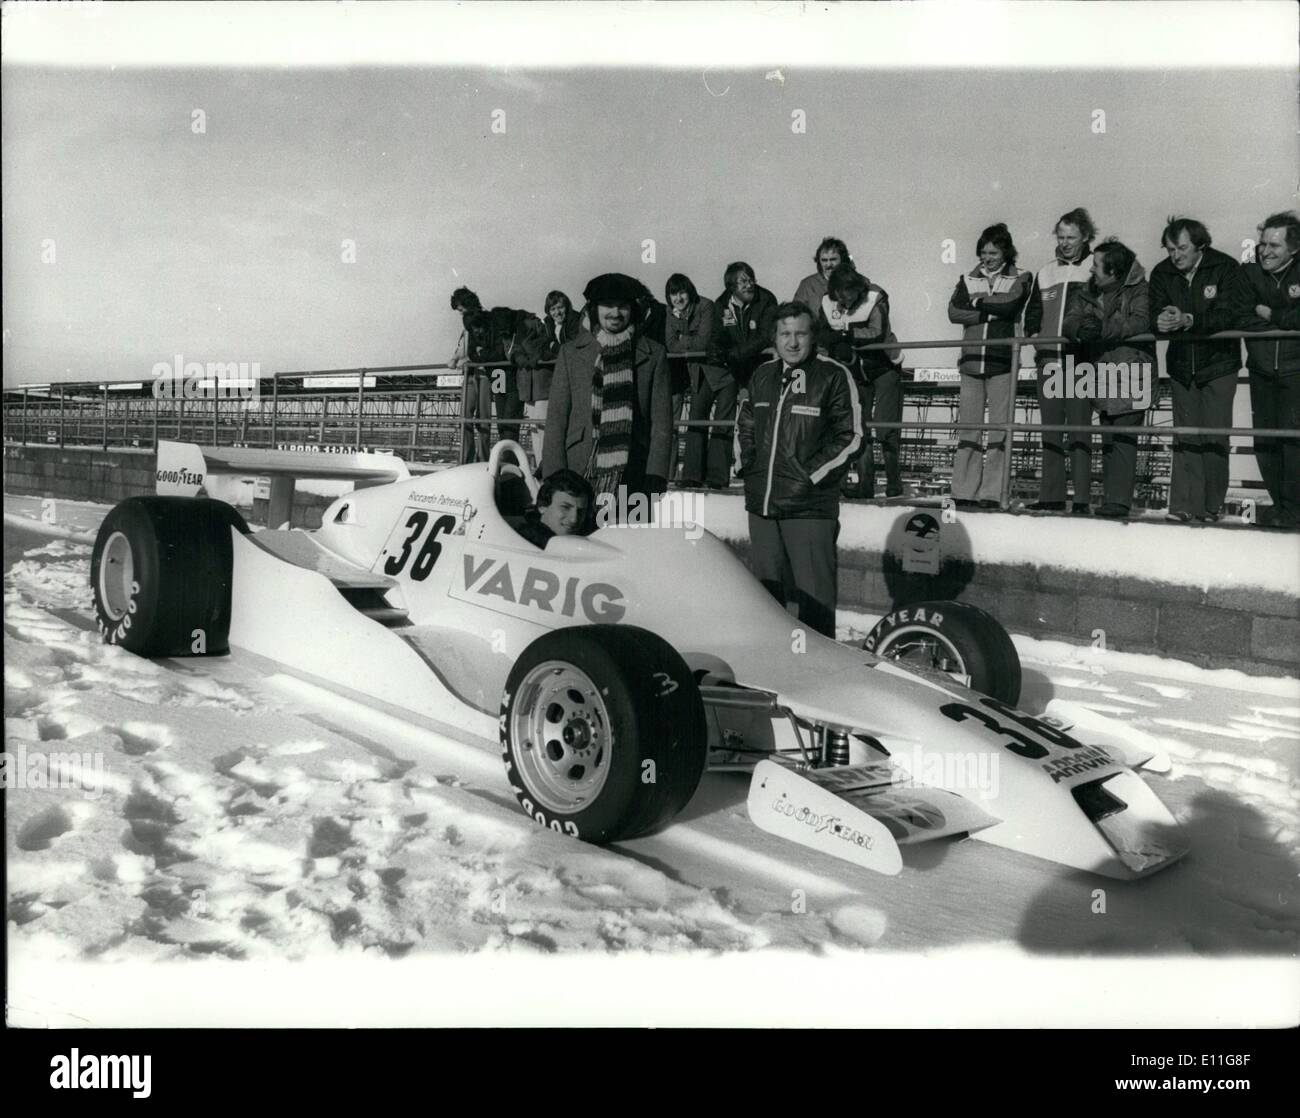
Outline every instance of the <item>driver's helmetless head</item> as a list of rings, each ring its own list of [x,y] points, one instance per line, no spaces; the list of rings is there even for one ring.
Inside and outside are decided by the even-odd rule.
[[[555,534],[561,536],[583,534],[586,528],[593,499],[592,489],[584,477],[571,470],[563,469],[553,473],[542,485],[537,496],[537,510],[540,521]]]

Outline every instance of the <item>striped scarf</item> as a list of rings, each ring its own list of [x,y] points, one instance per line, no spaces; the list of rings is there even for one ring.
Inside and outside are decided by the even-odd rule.
[[[595,361],[592,383],[592,454],[587,473],[596,493],[615,492],[628,462],[631,439],[634,395],[633,362],[635,340],[632,328],[615,335],[599,330],[596,336],[600,351]]]

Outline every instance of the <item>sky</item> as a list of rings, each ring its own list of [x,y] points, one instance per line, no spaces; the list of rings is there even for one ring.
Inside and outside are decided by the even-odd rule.
[[[92,18],[6,12],[2,123],[4,384],[147,379],[159,361],[246,361],[271,371],[445,362],[460,330],[448,296],[465,283],[485,302],[541,311],[545,292],[558,287],[577,301],[591,276],[616,269],[637,276],[662,298],[666,278],[680,270],[715,298],[727,263],[743,258],[780,300],[791,296],[823,235],[843,237],[860,268],[890,293],[895,333],[904,338],[954,338],[946,303],[986,224],[1007,222],[1027,268],[1050,261],[1054,219],[1079,204],[1154,266],[1165,216],[1182,212],[1207,222],[1218,246],[1240,258],[1264,215],[1297,205],[1296,8],[1292,5],[921,5],[857,10],[771,5],[474,5],[476,25],[462,8],[383,5],[388,38],[358,33],[354,4],[347,27],[317,28],[329,5],[262,6],[225,5],[221,28],[205,5],[181,5],[143,36],[133,14],[112,4]],[[955,349],[911,352],[911,365],[953,365]]]

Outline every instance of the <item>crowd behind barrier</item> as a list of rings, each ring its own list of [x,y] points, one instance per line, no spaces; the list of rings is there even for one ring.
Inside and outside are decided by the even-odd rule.
[[[1039,436],[1034,442],[1043,461],[1068,438],[1073,448],[1084,446],[1084,499],[1089,500],[1094,475],[1086,447],[1114,439],[1103,408],[1100,423],[1079,420],[1078,412],[1049,415],[1042,391],[1045,358],[1084,350],[1080,337],[1045,333],[1043,327],[1066,322],[1063,295],[1053,320],[1048,311],[1050,268],[1060,266],[1073,276],[1072,309],[1096,284],[1082,282],[1080,268],[1091,255],[1127,252],[1133,263],[1130,279],[1144,275],[1125,246],[1102,241],[1070,259],[1061,256],[1064,234],[1077,233],[1070,221],[1094,236],[1085,210],[1065,214],[1057,225],[1058,259],[1035,278],[1014,267],[1015,251],[1005,226],[991,226],[980,236],[980,266],[959,278],[948,317],[963,327],[963,338],[899,341],[888,324],[888,294],[858,274],[843,242],[827,237],[813,256],[818,269],[800,283],[797,295],[820,307],[817,345],[853,366],[861,394],[891,374],[902,387],[883,411],[863,399],[864,439],[857,464],[860,488],[845,495],[873,497],[874,454],[881,449],[887,476],[886,497],[902,496],[899,460],[914,481],[917,447],[900,438],[906,432],[956,434],[951,495],[958,496],[973,461],[987,459],[996,444],[1011,466],[983,470],[983,481],[977,481],[981,505],[1008,507],[1014,482],[1024,482],[1024,466],[1015,469],[1015,456],[1025,457],[1014,436]],[[484,309],[463,287],[452,296],[466,326],[454,360],[448,364],[276,373],[254,407],[239,400],[152,400],[152,415],[143,415],[120,385],[96,384],[92,397],[81,387],[57,384],[43,390],[6,390],[3,417],[6,440],[26,441],[32,432],[47,442],[108,446],[112,438],[128,445],[155,445],[159,437],[280,446],[283,443],[385,445],[399,452],[447,454],[462,461],[485,457],[494,438],[527,438],[540,461],[546,423],[546,388],[558,359],[553,354],[591,324],[585,306],[581,316],[558,290],[547,294],[545,319],[507,308]],[[738,426],[732,401],[724,407],[714,380],[695,371],[725,365],[741,381],[770,356],[775,296],[757,285],[752,269],[741,261],[728,267],[723,294],[716,301],[701,298],[685,275],[668,281],[667,305],[626,276],[646,296],[640,332],[670,339],[672,466],[669,480],[701,483],[704,444],[709,444],[708,484],[721,489],[732,482],[730,443],[720,480],[713,432],[729,433]],[[1181,445],[1203,438],[1222,441],[1226,460],[1228,437],[1254,437],[1258,457],[1285,445],[1288,468],[1296,461],[1297,428],[1282,425],[1231,426],[1231,399],[1248,363],[1251,347],[1274,338],[1287,347],[1289,369],[1300,330],[1197,329],[1191,313],[1177,315],[1169,306],[1151,320],[1158,332],[1126,332],[1122,338],[1136,355],[1148,354],[1155,368],[1154,343],[1164,342],[1171,348],[1166,365],[1216,353],[1232,367],[1226,411],[1188,411],[1187,392],[1177,378],[1161,377],[1155,384],[1159,398],[1172,396],[1185,422],[1151,425],[1154,406],[1126,416],[1140,424],[1121,439],[1132,444],[1170,443],[1176,459]],[[920,391],[901,368],[901,352],[960,348],[961,414],[955,419],[902,417],[901,395]],[[1169,257],[1151,272],[1163,298],[1183,298],[1169,287],[1180,251],[1192,251],[1198,235],[1203,241],[1195,268],[1213,265],[1223,294],[1244,295],[1244,268],[1209,246],[1208,232],[1198,222],[1173,218],[1163,237]],[[976,408],[967,409],[967,389],[987,376],[1009,371],[1009,389],[985,400],[982,391]],[[1028,400],[1020,372],[1022,346],[1035,351],[1037,400]],[[350,377],[356,389],[308,391],[312,380]],[[754,307],[748,336],[735,311]],[[1224,322],[1198,307],[1199,324],[1210,327]],[[445,370],[461,380],[460,389],[438,383]],[[694,339],[710,337],[708,348],[682,348]],[[1259,410],[1253,366],[1249,376],[1253,404]],[[1219,418],[1220,422],[1186,421],[1188,416]],[[740,342],[723,351],[729,331]],[[1032,323],[1037,331],[1016,332],[1016,325]],[[1241,360],[1242,339],[1247,341],[1247,362]],[[678,454],[685,441],[685,472]],[[754,301],[740,304],[738,294],[748,294]],[[848,300],[841,291],[857,283]]]

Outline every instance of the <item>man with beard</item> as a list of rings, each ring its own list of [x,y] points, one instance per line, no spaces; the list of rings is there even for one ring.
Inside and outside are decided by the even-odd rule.
[[[631,277],[613,272],[593,278],[584,291],[594,332],[585,332],[561,346],[550,388],[542,473],[545,478],[566,467],[590,481],[598,501],[603,494],[618,495],[617,505],[632,511],[642,503],[633,499],[642,496],[646,510],[651,496],[666,490],[672,432],[671,387],[664,347],[638,333],[638,296],[643,285]]]
[[[850,254],[844,241],[836,237],[828,236],[822,240],[814,254],[815,272],[801,279],[792,301],[804,303],[817,313],[827,292],[831,275],[841,265],[854,266]]]

